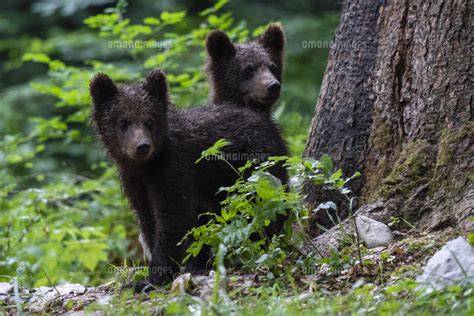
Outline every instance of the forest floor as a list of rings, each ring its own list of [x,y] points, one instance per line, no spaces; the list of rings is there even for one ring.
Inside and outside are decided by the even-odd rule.
[[[420,275],[427,260],[448,241],[463,234],[455,230],[449,229],[441,232],[398,234],[395,242],[388,246],[370,249],[362,248],[363,265],[351,265],[347,258],[358,256],[354,248],[341,249],[338,256],[330,256],[311,271],[292,271],[278,278],[270,276],[264,270],[249,274],[229,273],[220,275],[219,288],[215,287],[216,273],[212,272],[208,275],[182,275],[171,285],[157,289],[149,294],[133,294],[132,288],[124,286],[130,282],[130,278],[121,276],[99,287],[91,287],[75,284],[68,284],[55,287],[45,287],[29,290],[20,288],[18,293],[0,297],[0,309],[9,314],[25,313],[115,314],[194,314],[198,315],[217,314],[261,315],[328,314],[411,314],[416,312],[422,315],[441,314],[474,315],[474,290],[471,283],[457,284],[441,290],[426,288],[416,282],[416,277]]]

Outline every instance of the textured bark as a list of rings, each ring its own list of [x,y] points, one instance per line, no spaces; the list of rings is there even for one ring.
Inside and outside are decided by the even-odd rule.
[[[472,229],[473,225],[467,218],[474,215],[474,188],[473,184],[474,146],[472,63],[473,40],[472,11],[472,2],[468,0],[439,0],[427,2],[423,1],[394,0],[388,1],[380,7],[374,42],[378,43],[374,61],[370,54],[360,63],[358,72],[340,62],[339,69],[329,66],[322,85],[333,92],[322,91],[305,155],[317,158],[323,152],[340,154],[332,156],[343,169],[353,156],[361,159],[348,170],[361,169],[365,176],[354,191],[362,193],[362,201],[368,202],[381,199],[391,206],[393,214],[423,228],[438,229],[447,226],[457,226],[466,230]],[[367,100],[366,96],[374,95],[371,112],[368,105],[364,109],[370,111],[370,128],[366,129],[368,137],[360,130],[345,129],[338,133],[339,140],[333,135],[327,136],[324,131],[339,129],[343,118],[355,122],[367,122],[366,113],[354,112],[351,104],[362,104]],[[361,73],[360,80],[368,90],[365,95],[356,93],[341,95],[339,91],[347,86],[347,76],[338,81],[330,81],[332,73]],[[354,151],[346,142],[354,137],[359,137],[361,151]],[[310,194],[308,198],[309,206],[314,207],[320,200],[319,194]],[[333,108],[334,116],[322,115],[323,108]],[[356,21],[366,18],[364,14],[352,17]],[[348,1],[344,7],[350,9],[352,1]],[[330,59],[337,55],[332,51]],[[341,24],[346,23],[343,17]]]
[[[363,171],[371,123],[371,112],[374,101],[372,72],[374,68],[378,44],[377,33],[377,25],[379,10],[383,1],[377,0],[361,0],[359,1],[346,1],[343,7],[341,19],[330,54],[309,136],[304,155],[310,157],[318,159],[322,154],[329,154],[335,163],[336,167],[342,169],[348,177],[356,171]],[[322,191],[308,182],[305,187],[309,209],[315,209],[321,201],[336,200],[342,212],[346,213],[343,200],[333,193]],[[331,221],[327,218],[326,213],[320,213],[312,219],[325,227],[331,226]],[[351,188],[356,195],[360,194],[364,179],[360,177],[351,184]]]
[[[450,226],[473,227],[466,218],[473,215],[474,191],[472,179],[474,149],[473,145],[474,137],[472,105],[472,53],[473,47],[472,2],[468,0],[402,1],[390,1],[381,13],[379,24],[379,49],[376,68],[375,100],[366,169],[367,181],[363,195],[370,200],[379,196],[396,202],[399,216],[428,228],[435,229]]]

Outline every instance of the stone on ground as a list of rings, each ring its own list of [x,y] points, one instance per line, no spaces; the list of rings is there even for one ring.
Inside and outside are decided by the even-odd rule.
[[[357,226],[359,233],[361,239],[369,249],[372,248],[380,247],[389,245],[393,240],[393,234],[388,226],[378,221],[372,219],[362,215],[356,217]]]
[[[422,275],[417,278],[418,283],[426,284],[435,289],[440,289],[456,283],[460,281],[469,279],[474,281],[474,247],[463,237],[459,237],[450,241],[431,257],[425,267]]]

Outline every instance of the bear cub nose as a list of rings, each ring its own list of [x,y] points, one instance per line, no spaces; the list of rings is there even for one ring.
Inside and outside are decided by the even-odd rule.
[[[146,143],[142,143],[136,147],[136,151],[137,155],[142,156],[143,156],[147,155],[150,149],[150,145]]]
[[[274,81],[276,82],[271,83],[267,88],[269,92],[274,93],[280,92],[281,86],[279,82],[278,81]]]

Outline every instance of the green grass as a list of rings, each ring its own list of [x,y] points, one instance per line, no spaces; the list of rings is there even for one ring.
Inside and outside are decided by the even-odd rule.
[[[130,291],[124,292],[113,300],[108,308],[94,304],[88,307],[87,311],[101,310],[115,315],[132,313],[139,314],[150,314],[161,311],[166,315],[231,315],[236,313],[240,315],[370,315],[472,315],[474,311],[474,289],[472,283],[463,283],[440,290],[431,292],[425,288],[420,288],[412,278],[403,278],[389,285],[383,286],[376,286],[372,284],[367,284],[343,294],[327,292],[323,290],[317,290],[312,293],[308,292],[308,288],[302,287],[295,293],[288,284],[278,282],[270,286],[253,287],[245,288],[240,287],[232,290],[225,296],[221,295],[218,304],[214,304],[201,298],[185,294],[152,293],[149,299],[133,297]]]

